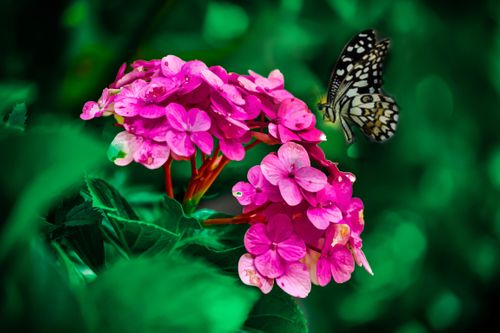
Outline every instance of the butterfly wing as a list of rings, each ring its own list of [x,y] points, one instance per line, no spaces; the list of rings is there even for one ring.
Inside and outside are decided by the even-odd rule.
[[[387,96],[380,94],[361,94],[350,99],[347,116],[343,116],[359,126],[364,135],[373,141],[381,143],[386,141],[394,135],[398,124],[399,112],[398,108],[394,100]]]
[[[368,54],[375,44],[375,31],[370,29],[369,30],[365,30],[359,33],[346,44],[331,74],[328,87],[327,102],[328,105],[333,105],[338,88],[348,74],[363,57]]]
[[[344,105],[348,100],[354,96],[362,94],[368,94],[381,93],[382,81],[382,69],[384,60],[389,48],[389,40],[384,40],[379,42],[355,64],[349,73],[345,77],[339,87],[335,97],[336,103],[340,103],[340,105]]]

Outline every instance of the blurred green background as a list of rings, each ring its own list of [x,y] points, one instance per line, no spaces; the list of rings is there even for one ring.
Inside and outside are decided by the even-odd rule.
[[[78,119],[84,101],[97,99],[102,89],[112,81],[121,63],[173,54],[185,59],[197,59],[241,73],[251,69],[264,75],[277,67],[284,73],[286,88],[309,104],[312,110],[325,89],[331,68],[345,43],[356,33],[366,28],[375,28],[381,37],[389,37],[393,43],[385,67],[384,90],[398,102],[401,112],[399,129],[392,140],[382,145],[370,143],[359,136],[355,144],[347,148],[338,125],[321,124],[329,140],[322,145],[331,160],[340,161],[340,169],[356,173],[355,195],[361,197],[365,204],[364,249],[376,275],[372,277],[359,268],[349,283],[314,289],[302,303],[312,332],[385,332],[408,333],[473,331],[493,322],[500,295],[500,132],[500,1],[459,2],[402,0],[396,1],[324,0],[238,1],[86,0],[46,2],[22,0],[3,0],[0,5],[1,42],[0,63],[0,114],[25,101],[28,112],[27,126],[59,126],[58,147],[24,142],[30,154],[20,156],[5,146],[2,151],[3,168],[11,173],[1,177],[8,182],[2,184],[3,220],[10,214],[24,214],[15,203],[20,194],[35,210],[64,188],[55,183],[43,200],[28,191],[44,177],[54,176],[70,178],[89,167],[100,166],[99,173],[119,188],[131,201],[137,193],[163,191],[162,170],[150,172],[142,166],[114,167],[106,160],[105,149],[116,131],[110,119],[99,119],[86,124]],[[227,184],[243,179],[249,167],[260,161],[266,151],[256,149],[244,162],[231,164],[213,188],[214,199],[203,202],[205,206],[237,213],[236,201],[227,198]],[[179,185],[188,178],[182,165],[173,171]],[[40,171],[61,164],[48,175]],[[92,135],[79,138],[81,131]]]

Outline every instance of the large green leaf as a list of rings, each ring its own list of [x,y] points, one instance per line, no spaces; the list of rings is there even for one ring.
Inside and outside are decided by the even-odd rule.
[[[249,332],[283,333],[281,332],[294,333],[308,332],[307,323],[303,312],[300,308],[294,298],[275,288],[269,295],[262,295],[252,310],[244,326],[244,330]]]
[[[196,260],[170,256],[145,257],[119,262],[101,275],[89,286],[92,315],[98,316],[94,331],[116,333],[197,332],[236,332],[244,322],[257,297],[256,292],[250,288],[246,288],[234,279],[220,274],[214,268]]]
[[[107,221],[111,226],[121,244],[124,248],[124,251],[132,255],[151,255],[163,252],[167,252],[171,250],[180,237],[180,234],[168,230],[155,224],[141,221],[130,205],[115,188],[103,180],[91,177],[87,177],[87,184],[92,200],[94,207],[101,210]],[[170,218],[177,220],[182,218],[182,212],[173,209],[169,212]]]
[[[40,216],[45,214],[44,210],[59,196],[70,187],[77,184],[86,170],[96,168],[107,161],[103,158],[105,149],[100,142],[82,133],[75,127],[60,125],[53,128],[39,128],[29,129],[25,132],[0,130],[4,134],[0,136],[0,154],[6,158],[1,161],[3,169],[0,175],[0,180],[2,187],[3,206],[9,208],[0,210],[0,215],[5,222],[3,232],[0,237],[0,258],[6,255],[15,243],[22,247],[21,243],[29,242],[37,230]]]
[[[0,320],[3,332],[45,332],[49,333],[67,332],[82,333],[87,332],[87,326],[82,315],[82,310],[77,296],[71,289],[67,278],[62,274],[60,266],[56,264],[53,256],[39,240],[34,240],[24,248],[13,252],[11,256],[0,261],[0,295]]]
[[[103,218],[102,214],[96,209],[92,207],[92,203],[88,201],[84,201],[80,195],[75,195],[61,201],[59,205],[47,216],[47,222],[52,223],[52,227],[48,231],[50,238],[60,242],[64,242],[72,247],[83,261],[94,271],[98,271],[103,265],[105,261],[103,236],[100,228]]]

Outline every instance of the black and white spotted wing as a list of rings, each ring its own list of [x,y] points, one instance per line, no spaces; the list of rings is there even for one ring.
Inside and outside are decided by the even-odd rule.
[[[381,94],[363,94],[356,96],[349,101],[348,115],[349,119],[357,125],[366,137],[375,142],[384,142],[393,136],[397,126],[399,115],[399,111],[395,101],[391,98]]]
[[[339,58],[336,63],[329,80],[327,99],[327,103],[333,105],[333,103],[337,90],[344,79],[353,68],[356,63],[373,48],[375,41],[375,34],[374,30],[368,29],[359,33],[346,44]]]
[[[367,30],[360,33],[347,44],[331,76],[327,100],[326,104],[320,104],[319,107],[325,111],[325,117],[334,122],[339,118],[348,144],[354,140],[350,125],[357,125],[370,140],[377,142],[383,142],[392,137],[397,127],[398,115],[398,108],[393,99],[384,95],[382,91],[382,70],[383,62],[389,48],[389,41],[385,40],[375,43],[375,35],[373,30]],[[363,42],[367,47],[362,46],[359,50],[359,38],[369,38],[370,44]],[[346,66],[342,60],[346,58],[346,54],[349,61],[355,59]],[[358,53],[354,46],[357,46]],[[352,54],[353,50],[356,54]]]

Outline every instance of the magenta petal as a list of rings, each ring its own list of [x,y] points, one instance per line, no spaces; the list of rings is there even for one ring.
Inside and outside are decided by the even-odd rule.
[[[181,70],[181,69],[185,62],[179,58],[173,55],[169,55],[161,59],[161,70],[163,75],[168,77],[171,76],[178,74]]]
[[[333,250],[330,260],[331,266],[331,272],[334,279],[336,283],[343,283],[349,280],[354,269],[354,260],[352,255],[350,251],[344,246],[336,245]]]
[[[280,180],[288,177],[289,172],[283,165],[279,158],[273,153],[271,153],[264,158],[261,163],[261,169],[264,176],[272,185],[277,185]]]
[[[279,138],[282,143],[286,143],[292,141],[301,141],[299,136],[284,126],[280,124],[276,127],[278,128]]]
[[[166,144],[161,144],[148,140],[144,140],[143,144],[141,145],[139,150],[134,153],[134,160],[139,163],[150,169],[156,169],[162,166],[167,160],[170,154],[170,150]]]
[[[310,167],[310,162],[309,157],[306,150],[303,146],[293,142],[288,142],[280,147],[277,154],[279,158],[282,162],[284,166],[287,170],[295,170],[299,169],[303,167]]]
[[[208,68],[203,68],[200,72],[201,77],[211,86],[215,88],[220,88],[224,83],[222,79],[220,78]]]
[[[167,118],[170,124],[175,130],[180,131],[186,131],[187,129],[188,118],[187,113],[182,105],[175,103],[171,103],[166,106],[165,110]]]
[[[211,154],[213,147],[213,138],[209,132],[193,132],[190,136],[191,139],[194,144],[199,147],[199,148],[203,153],[207,154]]]
[[[89,101],[84,104],[83,110],[80,116],[81,120],[88,120],[101,116],[103,112],[100,109],[98,104],[94,101]]]
[[[313,121],[314,115],[310,112],[305,103],[297,99],[292,99],[290,100],[286,100],[282,102],[278,110],[278,117],[280,117],[282,124],[289,129],[294,131],[301,130],[305,129],[309,127]]]
[[[237,105],[241,105],[240,106],[245,104],[245,101],[238,90],[237,91],[236,87],[230,84],[225,84],[221,87],[221,91],[222,91],[224,96],[230,101]]]
[[[257,85],[253,82],[247,78],[243,76],[240,76],[238,79],[238,83],[247,90],[251,92],[257,92]]]
[[[313,142],[327,141],[326,135],[323,132],[316,128],[312,126],[312,127],[303,131],[298,132],[298,134],[304,141]]]
[[[303,197],[297,184],[293,179],[286,178],[282,179],[278,182],[278,186],[281,194],[286,203],[291,206],[296,206],[301,202]]]
[[[304,241],[295,234],[293,234],[283,241],[278,244],[277,250],[279,255],[285,260],[289,262],[297,261],[301,259],[305,256],[306,252],[306,247]]]
[[[356,262],[359,266],[363,266],[368,273],[373,276],[374,274],[370,265],[367,260],[365,255],[361,249],[355,248],[353,250],[354,257]]]
[[[265,180],[262,173],[261,169],[259,165],[256,165],[249,169],[247,174],[247,178],[250,184],[257,187],[257,186],[261,186]]]
[[[290,219],[287,215],[283,214],[276,214],[270,218],[266,229],[266,233],[268,237],[271,242],[278,243],[283,241],[287,239],[291,234],[293,230],[293,227]]]
[[[325,211],[327,215],[329,221],[333,223],[337,223],[341,221],[343,219],[343,215],[341,210],[337,207],[336,206],[332,206],[325,209]]]
[[[244,158],[245,154],[245,150],[242,143],[236,140],[232,140],[230,139],[228,140],[220,140],[219,145],[220,143],[220,148],[223,154],[229,159],[235,161],[240,161]]]
[[[324,208],[314,207],[310,207],[307,211],[307,216],[309,220],[317,229],[321,230],[325,230],[330,224],[326,210]]]
[[[322,257],[318,259],[316,269],[316,273],[318,284],[321,286],[326,286],[331,280],[332,275],[331,272],[331,265],[329,261],[325,258]]]
[[[266,278],[261,275],[256,269],[254,265],[254,259],[250,254],[246,253],[240,257],[238,264],[238,273],[241,280],[244,284],[253,286],[257,287],[265,294],[269,293],[272,289],[274,283],[273,279]]]
[[[276,250],[270,249],[263,254],[258,256],[254,259],[254,263],[259,273],[268,278],[276,278],[284,274],[286,267],[285,262],[281,259]]]
[[[255,195],[255,188],[250,184],[249,183],[240,181],[241,182],[239,182],[233,186],[232,191],[233,196],[237,199],[240,204],[244,206],[248,205],[252,203]]]
[[[185,132],[180,132],[172,130],[167,132],[166,139],[168,144],[174,153],[181,156],[187,157],[193,155],[195,151],[195,147],[189,137]]]
[[[195,108],[188,110],[187,120],[188,118],[189,129],[192,131],[207,131],[210,129],[211,125],[211,120],[207,113],[199,109]]]
[[[309,293],[311,289],[311,281],[309,273],[306,266],[303,263],[297,262],[288,265],[287,269],[285,274],[277,278],[276,282],[280,288],[290,295],[294,297],[305,298]]]
[[[295,175],[295,179],[297,183],[304,189],[311,192],[315,192],[319,191],[324,188],[327,183],[327,176],[321,171],[315,168],[311,167],[303,167],[296,171]]]
[[[145,118],[152,119],[163,117],[165,114],[165,107],[160,105],[152,104],[146,104],[138,108],[139,112],[139,115]]]
[[[270,249],[271,243],[266,233],[266,225],[262,223],[258,223],[253,225],[249,228],[245,234],[244,239],[244,244],[247,251],[256,256],[260,255],[264,253]]]
[[[273,137],[277,139],[279,138],[278,127],[279,126],[273,123],[269,123],[268,128],[269,134]]]

